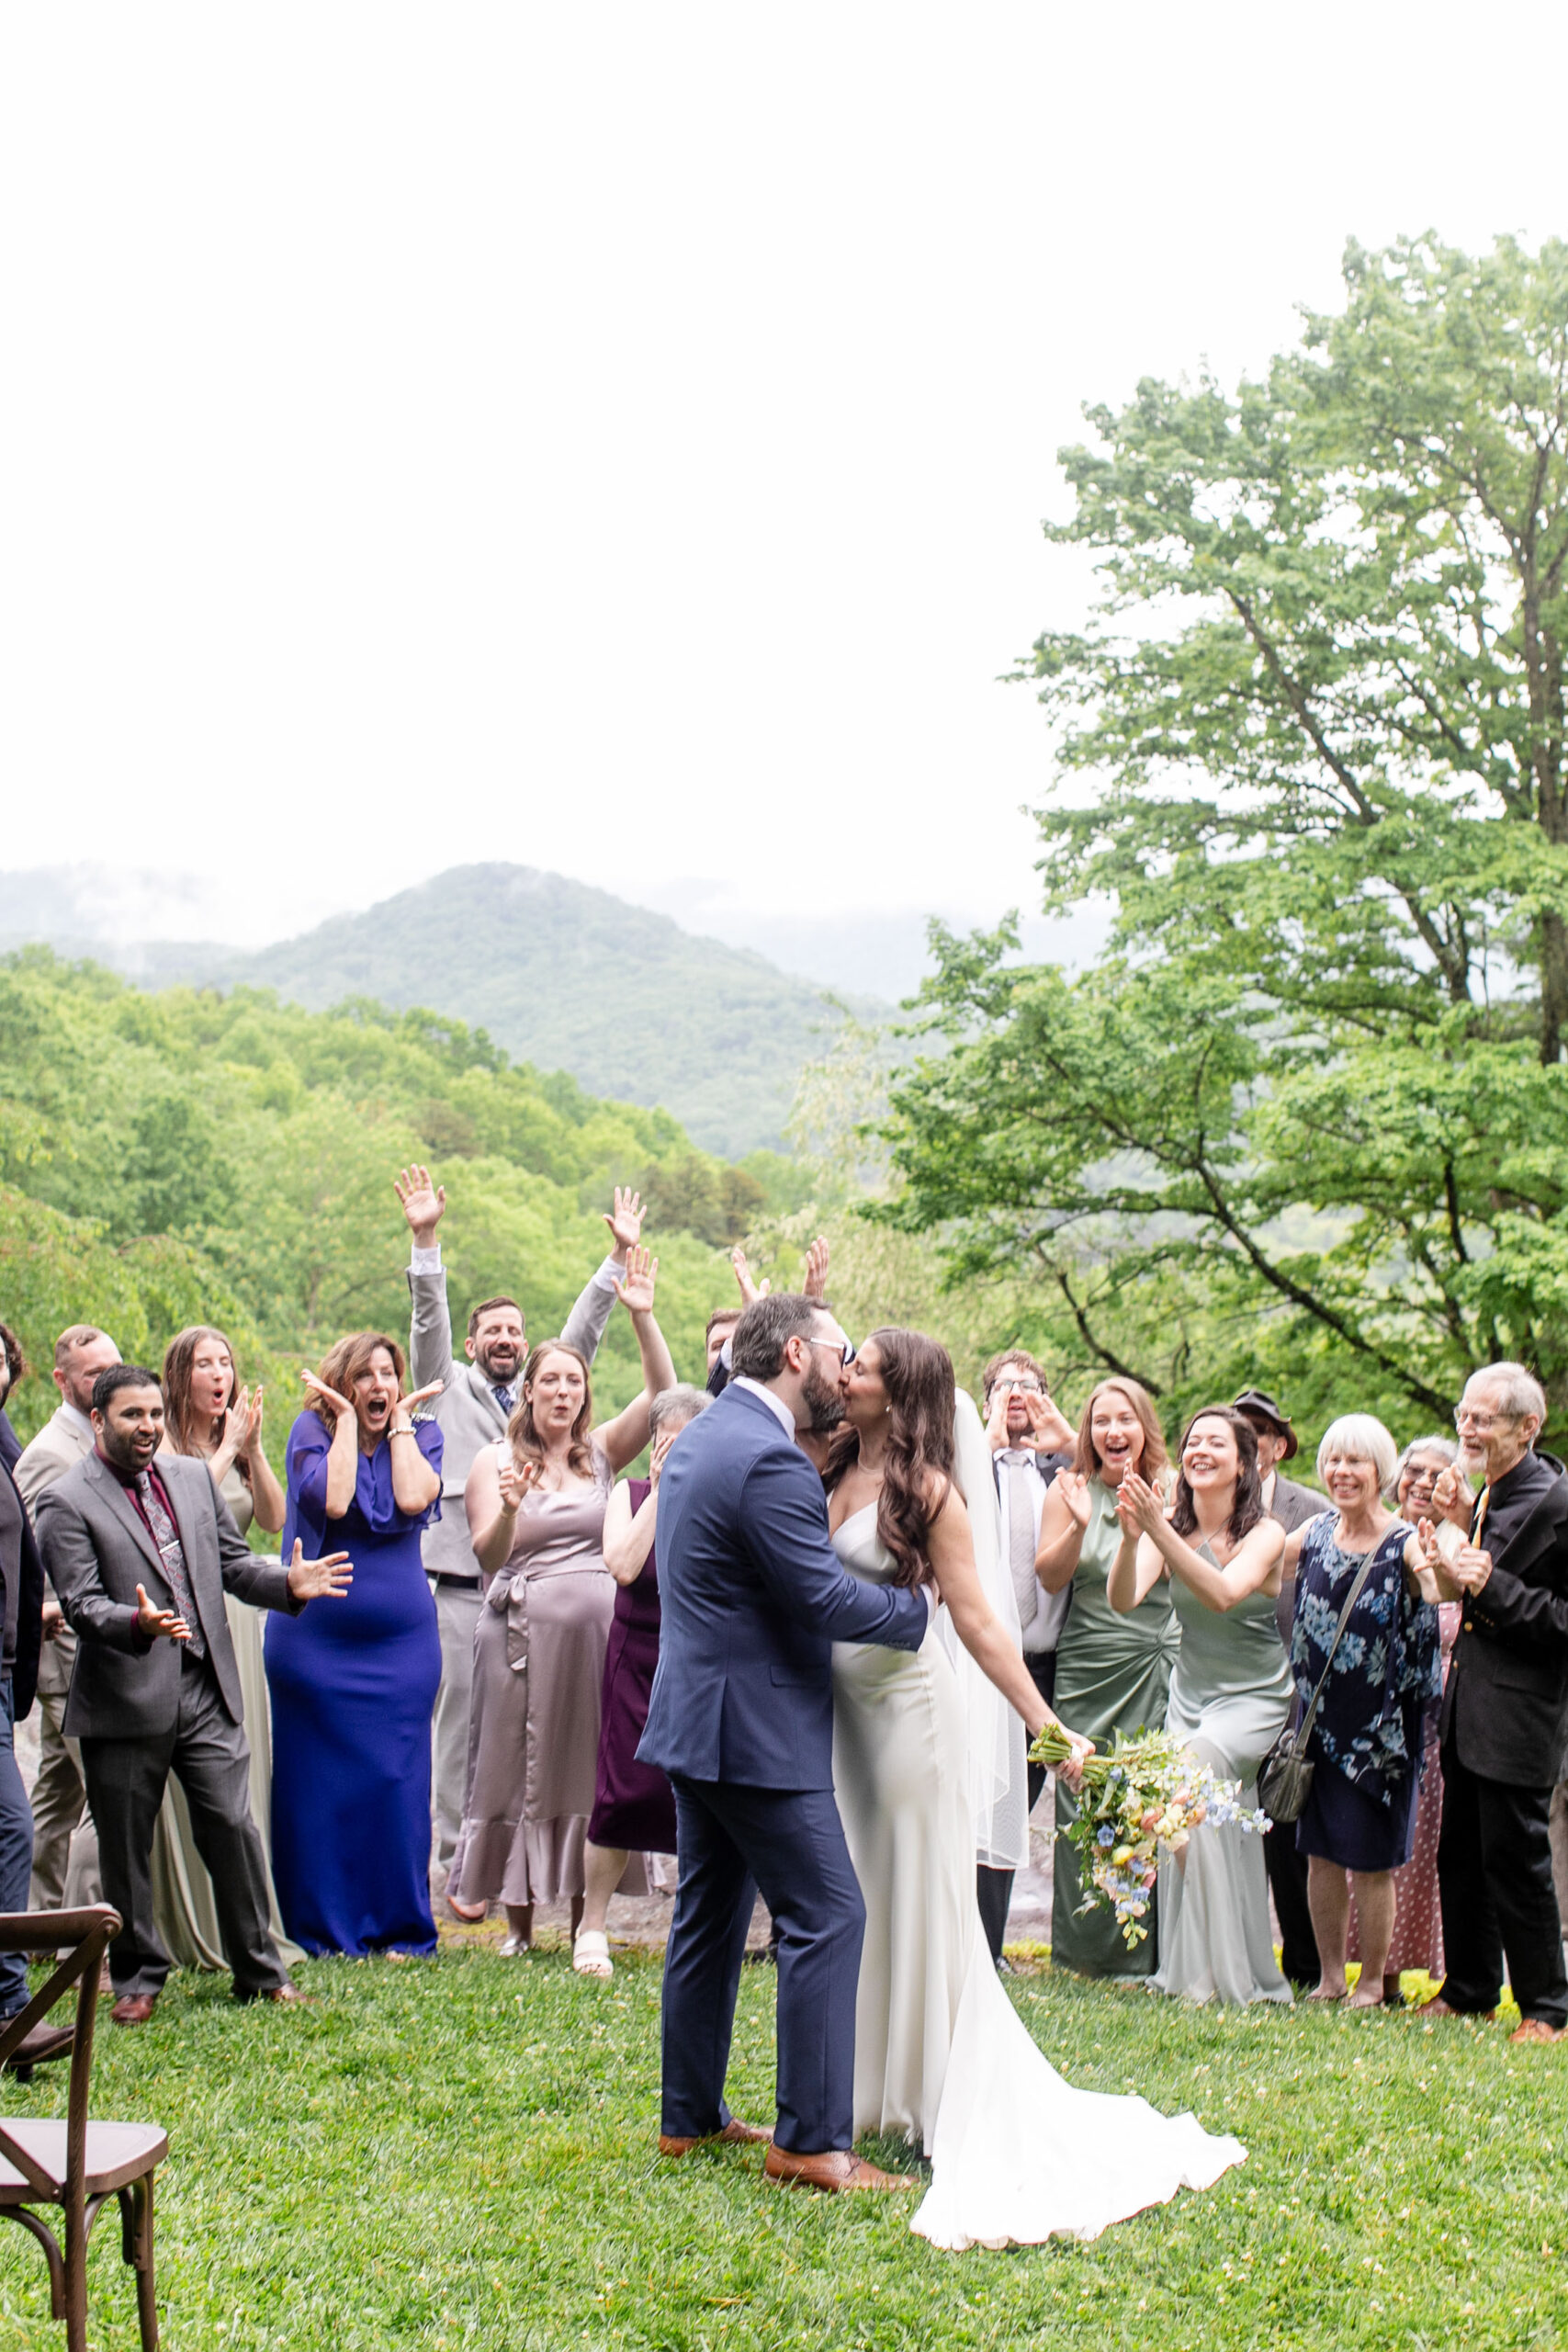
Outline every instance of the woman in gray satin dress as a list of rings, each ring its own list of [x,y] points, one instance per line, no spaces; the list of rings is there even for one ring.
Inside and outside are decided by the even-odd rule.
[[[1255,1808],[1259,1764],[1287,1722],[1294,1693],[1276,1617],[1285,1538],[1282,1527],[1263,1513],[1255,1433],[1234,1409],[1220,1407],[1195,1415],[1181,1441],[1176,1497],[1168,1516],[1152,1488],[1134,1474],[1123,1480],[1117,1503],[1122,1539],[1107,1584],[1112,1608],[1129,1611],[1163,1571],[1168,1571],[1181,1639],[1169,1692],[1166,1728],[1219,1777],[1240,1783],[1242,1805]],[[1235,1824],[1194,1830],[1185,1851],[1159,1870],[1158,1963],[1151,1988],[1197,2000],[1292,2002],[1292,1992],[1274,1958],[1262,1840]]]
[[[182,1329],[165,1350],[163,1371],[166,1421],[164,1450],[202,1458],[242,1536],[254,1524],[276,1536],[284,1525],[284,1491],[262,1448],[263,1391],[242,1387],[230,1340],[212,1326]],[[152,1866],[156,1928],[175,1966],[227,1970],[210,1880],[197,1850],[184,1792],[172,1772],[154,1829]],[[269,1702],[264,1665],[262,1612],[227,1597],[225,1609],[241,1679],[246,1736],[251,1751],[250,1805],[267,1860],[271,1925],[285,1962],[289,1965],[305,1957],[285,1934],[271,1878],[270,1850],[272,1758]]]

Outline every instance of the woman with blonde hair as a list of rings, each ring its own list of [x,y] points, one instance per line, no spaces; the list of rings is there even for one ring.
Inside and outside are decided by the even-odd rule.
[[[1059,1472],[1044,1498],[1035,1572],[1048,1594],[1071,1585],[1072,1600],[1058,1643],[1055,1705],[1062,1718],[1104,1750],[1118,1734],[1163,1726],[1179,1639],[1168,1574],[1157,1577],[1132,1613],[1120,1615],[1110,1605],[1107,1581],[1122,1538],[1115,1505],[1122,1478],[1132,1472],[1163,1493],[1168,1473],[1167,1447],[1152,1399],[1139,1383],[1120,1374],[1099,1382],[1083,1409],[1073,1468]],[[1078,1917],[1083,1896],[1075,1849],[1059,1835],[1054,1849],[1052,1963],[1091,1976],[1145,1977],[1154,1967],[1155,1937],[1128,1952],[1112,1914],[1103,1906]],[[1058,1778],[1055,1800],[1059,1831],[1074,1818],[1077,1800]]]
[[[265,1647],[274,1723],[273,1866],[285,1923],[293,1938],[311,1952],[431,1954],[436,1947],[429,1894],[431,1719],[441,1669],[434,1607],[422,1565],[420,1534],[439,1503],[443,1435],[434,1419],[414,1420],[413,1409],[441,1385],[404,1395],[404,1351],[390,1335],[366,1330],[341,1339],[323,1360],[320,1374],[301,1374],[312,1398],[289,1432],[284,1556],[299,1535],[312,1553],[346,1548],[353,1565],[353,1589],[339,1607],[272,1621]]]
[[[163,1450],[205,1460],[215,1487],[243,1536],[254,1525],[269,1535],[280,1532],[286,1515],[285,1493],[262,1448],[264,1391],[243,1386],[231,1340],[214,1326],[193,1326],[181,1330],[165,1349],[162,1371],[166,1426]],[[183,1790],[171,1773],[154,1831],[152,1862],[155,1925],[175,1965],[217,1971],[227,1969],[210,1879],[197,1851]],[[250,1804],[265,1855],[270,1857],[272,1756],[269,1705],[264,1659],[262,1612],[226,1596],[225,1610],[240,1677],[250,1761]],[[271,1927],[287,1965],[302,1956],[285,1932],[268,1864]]]
[[[614,1479],[648,1444],[652,1401],[674,1384],[674,1365],[653,1315],[657,1261],[641,1247],[632,1249],[617,1295],[633,1319],[644,1378],[643,1391],[619,1415],[594,1430],[589,1367],[578,1350],[557,1339],[537,1344],[527,1359],[505,1439],[477,1455],[465,1489],[468,1522],[487,1590],[476,1632],[468,1793],[446,1894],[458,1917],[477,1917],[499,1898],[509,1922],[502,1951],[517,1955],[532,1950],[535,1903],[570,1899],[573,1940],[582,1922],[588,1822],[594,1804],[604,1669],[617,1585],[604,1560],[604,1524]],[[620,1891],[643,1892],[641,1856],[629,1859]]]

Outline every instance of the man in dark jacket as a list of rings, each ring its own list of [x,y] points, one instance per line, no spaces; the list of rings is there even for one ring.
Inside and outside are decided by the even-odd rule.
[[[1438,1867],[1449,1973],[1428,2016],[1489,2014],[1497,2003],[1505,1962],[1523,2021],[1511,2039],[1518,2042],[1558,2041],[1568,2031],[1568,1982],[1548,1833],[1551,1795],[1568,1757],[1568,1478],[1559,1462],[1534,1450],[1545,1416],[1545,1394],[1525,1366],[1506,1363],[1485,1367],[1471,1378],[1457,1416],[1461,1469],[1485,1476],[1472,1513],[1463,1504],[1457,1472],[1443,1474],[1433,1508],[1463,1528],[1470,1540],[1447,1563],[1447,1584],[1465,1609],[1444,1696],[1440,1730],[1445,1803]]]
[[[12,1474],[20,1449],[0,1443],[0,1591],[3,1595],[3,1654],[0,1657],[0,1911],[19,1913],[28,1910],[33,1840],[32,1815],[15,1757],[14,1726],[33,1706],[41,1638],[43,1574],[33,1532]],[[26,2006],[29,1997],[26,1960],[18,1954],[0,1954],[0,2026]],[[25,2064],[64,2052],[73,2041],[70,2032],[45,2026],[33,2028],[14,2057]],[[3,1402],[20,1358],[11,1333],[0,1325],[0,1348],[4,1352]],[[0,1411],[4,1437],[11,1436],[9,1424]]]

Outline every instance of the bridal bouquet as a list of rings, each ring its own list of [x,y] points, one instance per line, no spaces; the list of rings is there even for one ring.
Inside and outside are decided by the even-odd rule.
[[[1110,1751],[1086,1759],[1077,1816],[1063,1833],[1077,1848],[1086,1892],[1080,1913],[1104,1904],[1112,1907],[1129,1949],[1146,1938],[1145,1917],[1161,1853],[1179,1853],[1193,1829],[1205,1822],[1258,1832],[1270,1826],[1266,1814],[1241,1806],[1239,1783],[1219,1780],[1166,1732],[1141,1732],[1130,1741],[1119,1735]],[[1070,1746],[1057,1726],[1047,1725],[1031,1749],[1031,1760],[1055,1765],[1070,1756]]]

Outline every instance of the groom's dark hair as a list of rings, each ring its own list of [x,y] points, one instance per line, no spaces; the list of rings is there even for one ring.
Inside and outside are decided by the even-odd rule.
[[[731,1340],[731,1374],[765,1382],[776,1376],[783,1368],[784,1347],[794,1336],[811,1336],[818,1317],[829,1312],[821,1303],[798,1294],[773,1293],[751,1303],[740,1316]]]

